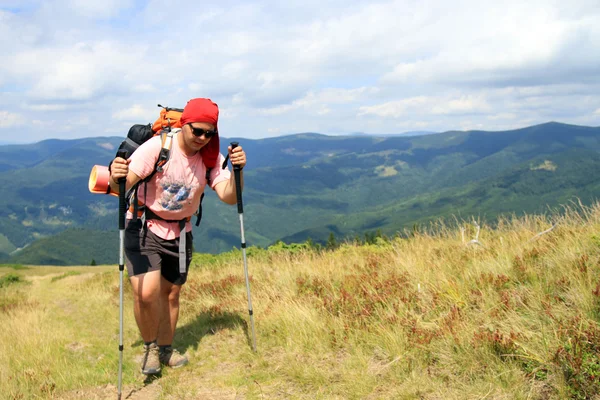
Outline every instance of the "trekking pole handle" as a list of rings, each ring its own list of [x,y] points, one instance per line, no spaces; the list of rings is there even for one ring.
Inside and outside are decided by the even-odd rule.
[[[233,167],[235,176],[237,201],[238,213],[241,214],[243,213],[243,204],[242,198],[241,179],[240,177],[241,173],[241,167],[238,165],[233,165],[232,163]],[[238,147],[239,143],[237,142],[230,142],[232,150]]]
[[[126,191],[126,178],[119,178],[118,182],[119,184],[119,229],[124,231],[125,227],[125,223],[126,203],[125,199]],[[128,152],[123,149],[117,151],[117,156],[124,159],[128,159]]]

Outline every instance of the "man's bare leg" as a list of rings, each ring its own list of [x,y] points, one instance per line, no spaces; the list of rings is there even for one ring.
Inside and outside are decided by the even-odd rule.
[[[150,375],[158,374],[161,370],[160,355],[159,348],[156,342],[158,334],[160,302],[160,283],[161,275],[160,271],[152,271],[144,274],[133,276],[129,279],[132,285],[134,297],[134,313],[136,321],[144,342],[144,353],[141,363],[141,370],[143,374]]]
[[[157,339],[159,329],[160,289],[162,276],[160,271],[152,271],[147,273],[130,277],[130,281],[132,285],[134,297],[134,315],[143,340],[146,344]]]
[[[181,288],[181,285],[174,285],[161,276],[161,281],[159,299],[159,314],[158,339],[158,346],[171,345],[173,340],[178,319],[179,311],[179,300]]]
[[[158,335],[159,353],[159,357],[161,364],[174,368],[180,367],[188,363],[187,357],[181,354],[171,346],[173,341],[179,314],[179,301],[181,286],[172,284],[162,277],[161,283],[160,298],[160,315]]]

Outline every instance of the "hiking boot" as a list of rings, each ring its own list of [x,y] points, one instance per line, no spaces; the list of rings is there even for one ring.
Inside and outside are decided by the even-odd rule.
[[[168,348],[160,349],[159,355],[160,363],[166,366],[173,368],[177,368],[186,365],[188,362],[188,358],[180,353],[175,349],[171,347],[166,347]]]
[[[157,344],[153,342],[149,345],[144,345],[144,354],[142,358],[141,367],[141,372],[146,375],[152,375],[160,373],[161,369],[160,361],[159,356],[159,348]]]

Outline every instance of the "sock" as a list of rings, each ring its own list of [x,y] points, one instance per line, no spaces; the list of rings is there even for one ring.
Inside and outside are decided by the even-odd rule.
[[[159,345],[159,350],[162,352],[166,351],[167,349],[171,348],[171,347],[170,343],[169,345]]]
[[[152,343],[156,343],[156,340],[155,340],[148,342],[144,342],[145,346],[147,347],[151,345]]]

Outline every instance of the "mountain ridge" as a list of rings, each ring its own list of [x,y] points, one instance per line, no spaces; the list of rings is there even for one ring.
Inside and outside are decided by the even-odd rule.
[[[380,230],[386,234],[393,234],[413,225],[452,215],[484,215],[493,218],[503,212],[537,212],[579,196],[585,204],[593,200],[600,184],[600,128],[550,122],[508,131],[451,131],[411,137],[339,136],[305,133],[256,140],[237,138],[250,156],[245,173],[244,209],[247,243],[264,246],[279,240],[324,242],[332,231],[339,238],[361,236],[368,231]],[[30,246],[9,258],[8,253],[39,240],[50,240],[46,246],[57,246],[65,236],[57,236],[62,232],[83,227],[103,234],[109,242],[114,234],[116,215],[116,199],[110,196],[92,195],[87,190],[87,180],[92,164],[108,164],[123,137],[104,137],[64,141],[49,140],[19,147],[0,146],[0,157],[7,166],[0,178],[0,183],[8,189],[0,202],[0,251],[0,257],[16,262],[36,247]],[[194,231],[196,251],[218,253],[239,245],[239,224],[234,208],[219,203],[213,194],[207,192],[202,227]],[[221,138],[222,148],[235,138]],[[83,256],[72,257],[81,262]]]

